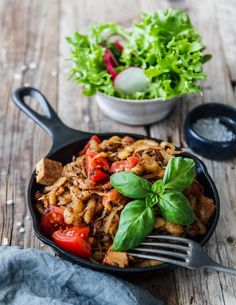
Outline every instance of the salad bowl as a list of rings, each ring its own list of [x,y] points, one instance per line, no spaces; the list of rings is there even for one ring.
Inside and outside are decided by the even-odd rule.
[[[202,92],[199,82],[207,77],[203,72],[203,65],[211,58],[211,54],[205,54],[205,47],[201,41],[201,37],[191,22],[190,18],[185,12],[173,9],[162,11],[162,10],[152,13],[142,13],[139,21],[133,22],[132,27],[126,28],[115,22],[103,24],[94,24],[86,34],[77,32],[66,38],[71,50],[69,59],[73,64],[68,77],[72,79],[82,87],[83,94],[87,96],[96,96],[96,100],[101,110],[108,116],[123,123],[131,125],[147,125],[164,119],[170,112],[179,96]]]
[[[160,98],[152,99],[135,100],[129,99],[124,99],[112,96],[106,95],[104,93],[98,92],[95,97],[98,105],[103,112],[109,117],[115,120],[125,124],[132,125],[145,125],[154,123],[163,119],[169,115],[175,105],[177,98],[166,101]]]

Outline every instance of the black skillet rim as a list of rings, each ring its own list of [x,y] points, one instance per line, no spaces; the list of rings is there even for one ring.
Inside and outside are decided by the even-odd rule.
[[[34,207],[34,202],[32,202],[32,186],[35,182],[35,170],[31,176],[28,188],[28,204],[33,222],[33,226],[35,234],[42,242],[54,249],[57,254],[70,261],[77,264],[97,271],[109,273],[119,275],[133,274],[159,271],[174,268],[174,266],[170,264],[164,263],[156,266],[146,267],[135,267],[121,268],[105,265],[99,264],[79,257],[69,253],[70,252],[65,251],[56,245],[53,241],[42,234],[39,230],[37,226],[36,213]],[[214,215],[212,218],[212,223],[209,229],[204,237],[198,242],[203,246],[210,238],[215,230],[216,226],[218,222],[220,210],[220,201],[217,189],[214,182],[210,176],[204,163],[199,159],[193,155],[189,153],[184,152],[183,155],[187,157],[194,159],[200,166],[204,175],[208,182],[214,196],[214,201],[216,205],[216,209]],[[120,135],[124,136],[125,133],[121,133],[118,132],[114,133],[101,133],[97,135],[103,138],[106,138],[113,135]],[[126,135],[132,136],[137,139],[147,138],[151,140],[160,141],[159,139],[151,138],[135,134],[128,133]],[[58,151],[63,150],[69,145],[72,145],[79,142],[75,141],[60,148]],[[51,155],[50,151],[47,157]]]

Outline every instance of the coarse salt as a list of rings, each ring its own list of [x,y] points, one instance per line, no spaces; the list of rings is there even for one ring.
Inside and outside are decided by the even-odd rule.
[[[87,115],[84,116],[84,121],[87,123],[91,122],[90,121],[90,117]]]
[[[15,73],[14,76],[15,81],[16,80],[20,80],[22,76],[22,75],[18,73]]]
[[[12,199],[8,199],[6,202],[7,205],[12,205],[13,204],[13,200]]]
[[[16,226],[19,227],[22,225],[22,222],[16,222]]]
[[[25,230],[22,226],[19,230],[20,233],[24,233],[25,231]]]
[[[200,136],[212,141],[219,142],[226,142],[231,141],[235,139],[235,133],[230,130],[223,124],[221,122],[219,118],[213,118],[209,117],[207,118],[203,118],[196,121],[193,126],[194,131],[200,135]]]
[[[23,71],[23,72],[27,70],[27,65],[23,64],[21,67],[21,71]]]
[[[32,62],[29,64],[29,68],[33,70],[37,68],[37,64],[35,62]]]

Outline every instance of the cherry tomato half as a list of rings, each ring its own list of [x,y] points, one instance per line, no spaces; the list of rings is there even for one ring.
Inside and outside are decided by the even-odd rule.
[[[111,168],[111,172],[114,173],[125,171],[127,162],[126,160],[121,160],[123,161],[116,161],[112,163]]]
[[[46,234],[50,235],[55,231],[59,230],[60,229],[65,229],[67,225],[66,224],[64,220],[64,211],[62,208],[56,207],[51,208],[49,211],[42,215],[40,226],[41,230]]]
[[[87,240],[87,239],[89,236],[90,227],[88,226],[83,226],[79,227],[73,227],[69,228],[66,230],[68,235],[72,236],[77,235],[79,235],[82,239]]]
[[[75,229],[71,230],[72,228],[69,229],[65,230],[61,230],[55,231],[52,235],[52,237],[56,244],[60,246],[63,249],[74,254],[79,256],[83,258],[88,258],[91,254],[91,248],[90,244],[81,237],[81,233],[77,233]]]
[[[139,162],[141,160],[137,157],[135,156],[131,156],[127,158],[127,167],[126,165],[127,170],[129,170],[136,166]]]
[[[97,155],[97,152],[93,151],[89,151],[91,152],[87,152],[86,155],[86,169],[89,177],[91,175],[92,171],[93,167],[92,169],[92,160],[95,155]]]
[[[117,161],[112,163],[111,168],[111,172],[113,173],[125,171],[128,171],[137,165],[140,161],[141,160],[137,157],[135,156],[131,156],[126,159],[128,160]]]
[[[99,145],[101,142],[101,141],[99,137],[95,135],[93,135],[83,149],[80,153],[80,155],[84,155],[90,146],[90,141],[93,140],[95,140]]]

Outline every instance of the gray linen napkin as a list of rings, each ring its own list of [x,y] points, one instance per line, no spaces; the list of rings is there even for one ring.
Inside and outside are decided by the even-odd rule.
[[[17,247],[0,247],[0,305],[86,305],[157,305],[164,305],[146,291],[114,277],[109,275],[87,269],[76,265],[53,256],[43,251],[32,249],[21,249]]]

